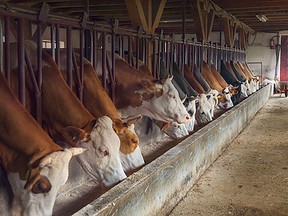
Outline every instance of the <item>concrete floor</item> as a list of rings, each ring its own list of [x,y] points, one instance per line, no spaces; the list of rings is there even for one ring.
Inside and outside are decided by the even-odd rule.
[[[219,158],[208,168],[200,179],[174,209],[169,216],[187,215],[218,216],[226,215],[233,216],[281,216],[288,215],[288,99],[275,94],[268,102],[257,114],[250,123],[239,135]]]

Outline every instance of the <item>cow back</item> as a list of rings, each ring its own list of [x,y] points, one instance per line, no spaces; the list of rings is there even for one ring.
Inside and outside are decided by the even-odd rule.
[[[229,69],[228,69],[222,59],[221,64],[221,71],[220,73],[221,75],[228,84],[234,85],[238,84],[238,82],[230,72]]]
[[[205,93],[205,91],[203,87],[201,85],[196,79],[193,75],[192,71],[191,70],[188,65],[185,64],[184,67],[184,76],[188,82],[192,87],[193,88],[200,94]]]
[[[211,65],[210,70],[212,74],[216,79],[218,82],[222,87],[223,88],[227,87],[228,85],[228,84],[223,78],[217,70],[215,66],[213,65]]]
[[[202,75],[199,68],[195,65],[194,67],[193,74],[194,72],[194,76],[196,79],[201,85],[205,91],[205,92],[209,92],[211,89],[211,88],[205,79]]]
[[[187,93],[187,96],[197,96],[198,94],[190,85],[187,81],[183,75],[181,75],[178,65],[174,62],[173,65],[173,76],[175,81],[179,86],[186,95]]]
[[[233,61],[230,61],[230,64],[231,68],[235,75],[237,79],[241,82],[245,82],[246,78],[240,74],[241,73],[237,71],[239,70],[235,67],[235,65]]]
[[[222,87],[214,77],[211,72],[208,65],[204,60],[202,63],[201,71],[203,76],[212,89],[215,89],[220,92],[222,91]]]

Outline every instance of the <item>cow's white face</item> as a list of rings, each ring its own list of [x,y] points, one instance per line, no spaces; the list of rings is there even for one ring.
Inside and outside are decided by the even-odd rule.
[[[240,84],[241,92],[241,96],[239,97],[244,98],[248,97],[248,89],[246,85],[244,84],[246,83],[242,84],[244,83]]]
[[[222,92],[221,98],[222,96],[223,98],[223,102],[219,101],[218,106],[222,109],[228,109],[233,107],[234,105],[232,101],[232,94],[230,92],[229,87],[225,87]]]
[[[186,123],[184,124],[185,123],[180,124],[176,122],[169,123],[169,126],[164,129],[166,130],[163,130],[168,136],[174,139],[176,139],[184,137],[188,135],[189,135],[189,133],[186,127]]]
[[[190,97],[192,98],[188,98],[184,101],[184,105],[187,111],[190,116],[190,120],[188,122],[184,123],[189,133],[193,132],[195,124],[196,107],[196,102],[198,105],[199,101],[198,98]]]
[[[213,120],[212,116],[211,115],[211,104],[208,100],[208,96],[210,98],[211,96],[205,94],[201,94],[199,97],[199,105],[196,111],[196,115],[195,117],[198,123],[201,124],[206,124]]]
[[[148,116],[154,119],[169,123],[172,122],[184,123],[188,121],[190,119],[189,115],[186,110],[180,99],[179,94],[175,87],[174,86],[171,81],[172,81],[173,77],[169,78],[167,78],[163,84],[156,84],[156,88],[160,91],[163,91],[162,95],[158,97],[154,96],[150,101],[150,107],[146,108],[150,109],[153,116]]]
[[[13,208],[13,214],[17,214],[18,211],[20,215],[26,216],[35,215],[51,216],[53,208],[58,190],[65,184],[68,178],[68,166],[72,156],[83,153],[84,149],[80,148],[71,148],[60,151],[54,152],[46,156],[40,161],[39,166],[41,170],[40,175],[46,177],[50,181],[51,187],[50,191],[46,193],[38,193],[36,194],[24,188],[26,182],[19,179],[19,173],[9,173],[8,178],[14,194]]]
[[[140,167],[145,164],[144,158],[143,158],[140,147],[138,145],[133,152],[128,154],[123,154],[125,153],[120,152],[120,158],[122,166],[125,172],[128,172]],[[136,134],[135,129],[134,130],[135,125],[133,124],[132,124],[127,128],[132,132]]]
[[[119,151],[120,147],[120,142],[119,138],[113,129],[112,125],[112,121],[108,116],[104,116],[97,119],[96,123],[90,134],[90,139],[79,142],[77,146],[87,149],[84,153],[78,156],[77,158],[79,162],[85,171],[96,181],[102,183],[106,186],[110,186],[122,180],[127,177],[124,172],[121,164]]]

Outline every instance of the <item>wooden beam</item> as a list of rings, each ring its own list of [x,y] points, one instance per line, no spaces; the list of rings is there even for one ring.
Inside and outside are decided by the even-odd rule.
[[[205,43],[209,41],[210,33],[211,33],[214,21],[215,13],[212,9],[209,1],[205,0],[192,0],[191,4],[192,14],[196,29],[197,40],[199,41],[203,41]]]
[[[144,30],[144,31],[149,32],[148,24],[143,8],[141,0],[125,0],[125,2],[128,12],[129,15],[132,23],[132,25],[137,26],[142,26]]]
[[[237,23],[230,19],[226,17],[223,17],[224,28],[225,44],[232,48],[234,47],[234,43],[236,38],[236,33],[238,25]]]
[[[153,19],[154,19],[151,31],[154,32],[155,32],[155,31],[158,26],[163,13],[164,8],[166,4],[166,0],[159,0],[159,4],[157,8],[157,11],[154,12],[156,12],[154,17],[153,15]]]

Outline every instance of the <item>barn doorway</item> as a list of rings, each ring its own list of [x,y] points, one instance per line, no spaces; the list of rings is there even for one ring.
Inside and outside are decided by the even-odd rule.
[[[281,38],[281,49],[280,66],[280,81],[288,81],[288,35],[282,35]]]

